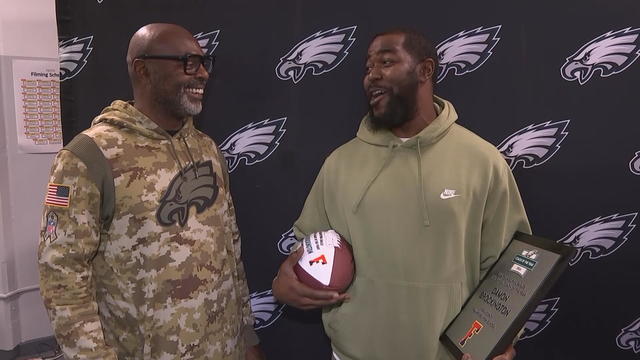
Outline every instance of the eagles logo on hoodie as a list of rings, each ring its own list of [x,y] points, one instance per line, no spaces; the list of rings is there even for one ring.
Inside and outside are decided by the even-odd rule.
[[[217,184],[216,175],[213,169],[211,160],[190,165],[185,168],[172,179],[167,190],[160,201],[160,205],[156,214],[159,223],[163,225],[171,225],[178,222],[180,226],[184,227],[187,221],[190,207],[195,206],[197,213],[200,213],[214,203],[218,195],[219,190]]]

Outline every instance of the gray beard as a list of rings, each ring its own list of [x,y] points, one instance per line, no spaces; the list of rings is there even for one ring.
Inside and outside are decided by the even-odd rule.
[[[158,85],[158,89],[154,92],[153,97],[157,104],[164,107],[175,116],[179,118],[185,118],[185,117],[198,115],[202,109],[202,102],[198,101],[194,103],[189,100],[189,96],[186,92],[185,87],[181,88],[177,96],[169,96],[162,90],[160,90],[160,79],[153,78],[154,85]]]
[[[194,103],[189,101],[188,96],[186,92],[183,87],[179,95],[179,101],[181,108],[182,112],[183,112],[188,116],[193,116],[197,115],[201,112],[203,107],[202,102],[198,102]]]

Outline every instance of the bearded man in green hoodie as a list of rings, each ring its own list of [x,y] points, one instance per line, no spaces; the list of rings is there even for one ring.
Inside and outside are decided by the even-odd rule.
[[[302,254],[301,248],[284,261],[273,283],[273,293],[280,301],[302,309],[323,307],[324,329],[331,340],[334,360],[387,360],[391,359],[424,360],[454,359],[437,340],[517,230],[530,233],[528,220],[515,182],[509,167],[495,147],[456,123],[457,115],[452,103],[433,95],[433,81],[437,67],[436,49],[420,34],[410,30],[393,30],[375,36],[368,49],[364,86],[370,110],[361,122],[356,138],[336,149],[325,161],[293,229],[299,239],[314,232],[334,229],[352,244],[357,271],[353,283],[345,294],[311,289],[298,280],[292,268]],[[497,360],[511,360],[516,354],[511,345]]]
[[[182,27],[171,24],[148,24],[134,33],[128,48],[127,63],[134,94],[133,102],[115,101],[93,120],[93,124],[56,155],[51,172],[44,208],[42,233],[38,253],[41,291],[56,337],[67,359],[176,359],[238,360],[263,358],[253,326],[247,283],[240,255],[240,241],[225,161],[213,140],[194,127],[192,117],[201,112],[204,89],[213,67],[213,57],[204,54],[192,34]],[[85,157],[93,149],[96,156]]]

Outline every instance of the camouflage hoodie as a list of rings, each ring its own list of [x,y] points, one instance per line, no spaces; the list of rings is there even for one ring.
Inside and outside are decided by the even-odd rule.
[[[246,346],[257,343],[252,327],[247,284],[240,256],[240,242],[224,159],[212,139],[195,129],[190,118],[176,135],[171,136],[127,102],[115,101],[98,116],[84,133],[96,142],[111,165],[115,188],[115,210],[112,224],[106,232],[100,233],[100,190],[89,178],[85,164],[70,151],[63,150],[58,153],[53,164],[44,206],[43,223],[38,253],[41,291],[58,341],[68,359],[243,359]]]

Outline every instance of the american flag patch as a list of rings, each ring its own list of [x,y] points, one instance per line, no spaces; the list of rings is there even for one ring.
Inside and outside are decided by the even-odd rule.
[[[58,184],[50,183],[48,185],[46,198],[45,199],[45,205],[48,205],[62,207],[68,207],[70,198],[70,186]]]

